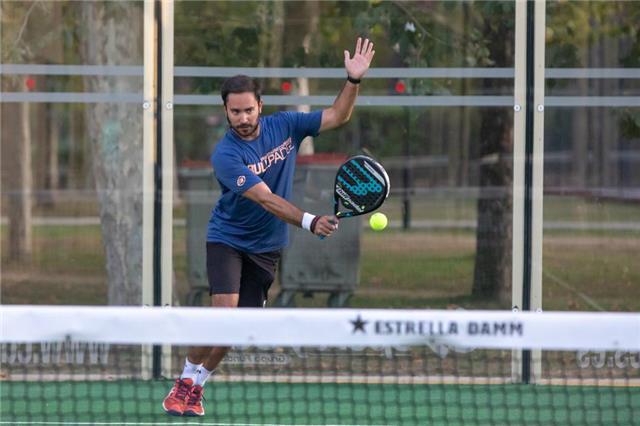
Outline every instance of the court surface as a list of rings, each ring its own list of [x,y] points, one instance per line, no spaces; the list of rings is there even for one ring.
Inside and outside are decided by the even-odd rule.
[[[128,381],[47,382],[0,382],[0,424],[83,425],[140,425],[173,424],[231,425],[507,425],[550,424],[575,425],[606,424],[640,424],[640,387],[527,385],[519,384],[408,384],[219,382],[209,383],[205,390],[205,416],[201,418],[185,418],[168,416],[162,411],[161,402],[171,386],[171,381]]]

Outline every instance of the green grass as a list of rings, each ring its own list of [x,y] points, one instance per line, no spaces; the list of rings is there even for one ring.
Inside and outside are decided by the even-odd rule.
[[[581,197],[551,196],[546,195],[544,201],[544,221],[563,221],[582,222],[586,223],[593,222],[637,222],[640,217],[640,204],[636,203],[615,202],[611,201],[588,200]]]
[[[104,269],[104,252],[100,227],[96,225],[86,226],[34,226],[33,231],[33,256],[30,262],[14,266],[23,269],[32,268],[40,272],[66,273],[71,274],[94,274],[101,269]],[[11,271],[13,267],[7,257],[8,247],[6,226],[2,226],[2,258],[3,266],[7,265]]]
[[[0,412],[0,422],[40,421],[75,422],[125,422],[132,425],[143,422],[155,424],[180,424],[204,422],[211,424],[287,424],[446,425],[513,425],[544,424],[633,424],[640,416],[640,388],[626,387],[556,386],[508,384],[504,385],[384,384],[349,384],[237,383],[213,382],[207,385],[205,406],[206,414],[202,419],[184,419],[167,416],[162,411],[161,402],[171,385],[168,381],[102,381],[96,382],[1,382],[0,397],[3,402]]]
[[[558,237],[549,237],[545,239],[543,251],[543,280],[544,298],[546,309],[595,310],[580,295],[588,296],[604,309],[616,311],[640,311],[640,267],[637,260],[640,247],[640,238],[629,238]],[[572,287],[576,291],[568,291],[566,285]]]

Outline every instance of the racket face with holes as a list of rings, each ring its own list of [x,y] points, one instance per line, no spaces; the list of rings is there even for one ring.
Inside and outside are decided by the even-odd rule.
[[[339,218],[345,218],[365,214],[375,210],[380,207],[388,196],[390,188],[389,178],[383,167],[370,157],[359,155],[351,158],[341,165],[336,175],[334,190],[334,214]]]

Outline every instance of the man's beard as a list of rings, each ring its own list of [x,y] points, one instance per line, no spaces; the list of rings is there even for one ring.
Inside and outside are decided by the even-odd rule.
[[[256,133],[258,129],[260,120],[259,119],[259,115],[255,125],[247,124],[237,126],[233,126],[227,116],[227,120],[230,128],[240,136],[244,138],[248,138]]]

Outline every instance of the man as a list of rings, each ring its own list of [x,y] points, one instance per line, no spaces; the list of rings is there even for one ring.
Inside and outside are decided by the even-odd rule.
[[[339,227],[336,216],[317,216],[304,212],[286,200],[290,197],[297,151],[303,138],[341,126],[349,120],[357,97],[360,80],[365,74],[374,55],[373,44],[367,39],[358,38],[353,58],[348,51],[344,52],[347,81],[331,107],[309,113],[283,112],[261,117],[262,104],[259,85],[247,76],[233,76],[223,83],[221,94],[230,128],[216,147],[211,160],[222,193],[209,222],[207,236],[207,267],[212,307],[263,307],[266,303],[267,293],[273,281],[281,249],[288,244],[287,223],[304,228],[320,237],[328,237]],[[171,415],[204,416],[202,403],[203,385],[228,351],[228,347],[194,347],[189,350],[182,373],[163,402],[163,409]]]

